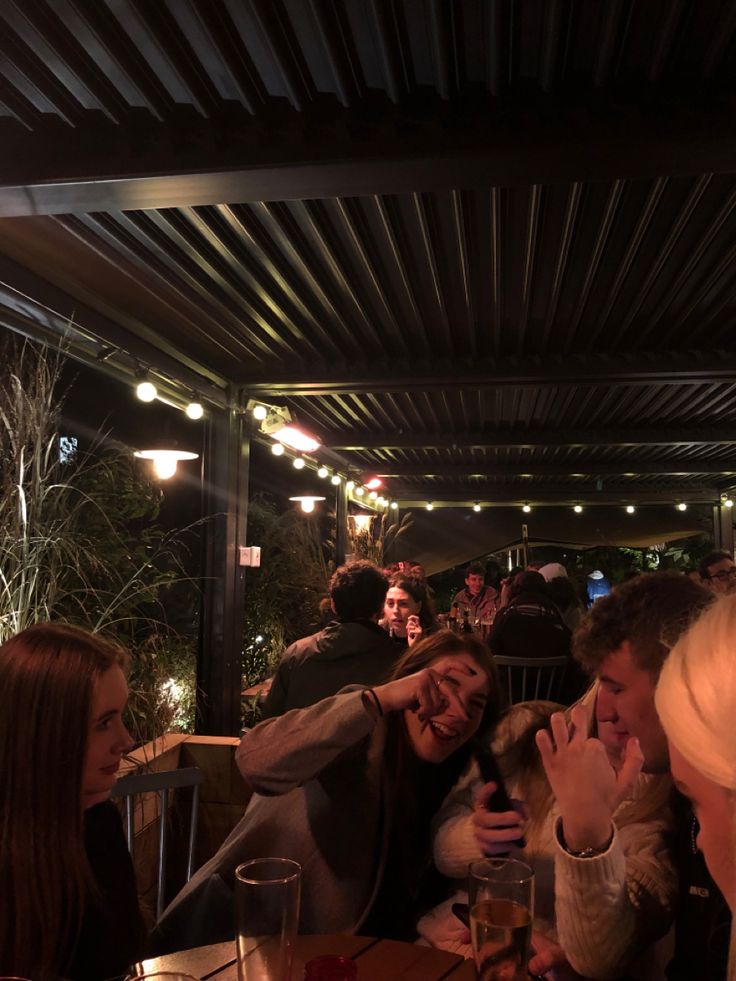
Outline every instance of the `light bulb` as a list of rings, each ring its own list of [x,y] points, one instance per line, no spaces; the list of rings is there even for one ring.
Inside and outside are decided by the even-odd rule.
[[[313,499],[305,499],[301,501],[301,507],[302,511],[308,513],[313,512],[315,507],[315,503]]]
[[[583,509],[581,505],[577,504],[576,504],[573,509],[575,513],[581,513]]]
[[[632,505],[627,505],[626,508],[626,513],[631,514],[635,513],[635,507]]]
[[[434,509],[434,505],[430,502],[428,502],[426,506],[426,510],[431,511]]]
[[[369,495],[370,499],[372,500],[376,500],[378,496],[377,491],[373,490],[372,490]]]
[[[293,465],[295,469],[302,470],[305,466],[305,460],[301,457],[296,457],[293,461]]]
[[[398,504],[396,501],[392,501],[390,505],[390,508],[393,510],[397,510],[398,508]]]
[[[362,497],[365,493],[365,488],[361,485],[360,485],[356,487],[355,492],[356,496]]]
[[[278,457],[284,454],[284,446],[280,443],[273,443],[271,449],[272,454]]]
[[[531,509],[531,508],[528,504],[524,504],[522,508],[523,513],[530,513]]]
[[[153,462],[153,470],[157,477],[162,480],[171,478],[176,473],[177,467],[177,460],[169,457],[157,457]]]
[[[480,512],[481,510],[481,506],[480,504],[476,502],[473,507],[473,511],[476,512]]]
[[[341,478],[339,474],[333,474],[331,478],[331,484],[335,486],[338,486],[341,482]]]
[[[199,402],[190,402],[185,409],[185,413],[189,419],[196,420],[202,418],[204,412],[203,407]]]
[[[732,508],[734,505],[734,503],[732,499],[727,497],[723,502],[724,506],[728,508]]]
[[[352,491],[355,487],[355,481],[351,480],[348,480],[346,484],[346,488],[348,491]]]
[[[157,390],[155,385],[149,381],[142,381],[137,386],[136,391],[137,397],[142,401],[147,402],[151,402],[157,397]]]
[[[677,504],[677,509],[682,512],[686,511],[688,506],[686,502],[681,502]]]
[[[254,418],[259,421],[263,421],[267,417],[268,411],[266,406],[259,404],[253,407],[252,413]]]
[[[329,472],[327,468],[321,465],[317,471],[318,477],[323,479],[327,477]]]

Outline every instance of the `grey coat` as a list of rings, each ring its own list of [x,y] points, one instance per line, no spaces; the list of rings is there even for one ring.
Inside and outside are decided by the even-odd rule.
[[[256,791],[244,816],[214,857],[197,872],[165,911],[154,933],[155,953],[218,942],[233,937],[233,887],[235,867],[250,858],[274,856],[294,859],[303,866],[299,933],[355,933],[370,908],[382,876],[392,818],[383,760],[386,736],[385,720],[375,721],[363,704],[360,690],[348,690],[309,707],[266,720],[244,735],[235,755],[239,770]]]

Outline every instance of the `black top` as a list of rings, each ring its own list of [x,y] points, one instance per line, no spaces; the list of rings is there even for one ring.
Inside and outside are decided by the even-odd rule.
[[[124,836],[120,814],[112,801],[106,801],[86,810],[84,816],[84,837],[87,856],[97,890],[97,896],[90,896],[86,904],[81,927],[71,964],[63,974],[72,981],[102,981],[127,974],[129,966],[144,955],[145,929],[139,909],[134,871]]]
[[[318,633],[298,640],[286,650],[275,675],[271,689],[263,705],[262,719],[278,716],[292,709],[310,706],[352,684],[372,686],[385,681],[398,656],[396,646],[386,632],[373,621],[362,620],[347,622],[334,622]]]
[[[672,960],[668,966],[666,976],[671,981],[726,981],[731,916],[727,904],[708,871],[702,854],[695,845],[698,829],[697,821],[693,814],[688,801],[678,793],[674,805],[677,823],[677,834],[674,851],[679,880],[679,897],[675,923],[675,946]]]

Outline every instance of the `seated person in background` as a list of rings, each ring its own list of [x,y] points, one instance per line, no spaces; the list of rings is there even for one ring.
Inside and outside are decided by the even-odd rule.
[[[710,925],[709,945],[691,945],[688,962],[699,971],[688,976],[702,979],[716,977],[736,979],[736,931],[733,916],[736,911],[736,707],[736,595],[720,597],[675,645],[661,672],[655,696],[656,709],[668,740],[672,775],[679,789],[692,801],[697,819],[690,844],[702,850],[708,868],[731,912],[731,919],[723,908]],[[709,899],[712,906],[712,890],[706,886],[701,892],[700,903]],[[671,971],[668,978],[685,979],[686,973]],[[723,956],[730,929],[730,949],[727,958]],[[719,961],[714,959],[714,951],[721,954]]]
[[[473,562],[467,568],[465,574],[465,587],[456,593],[451,605],[457,605],[461,618],[467,608],[471,623],[476,620],[491,619],[495,616],[497,593],[493,587],[485,586],[485,569],[481,563]]]
[[[382,572],[372,562],[356,561],[339,567],[330,580],[329,593],[336,620],[318,632],[295,642],[284,653],[263,706],[263,719],[280,715],[294,708],[301,708],[312,704],[350,684],[374,684],[386,677],[396,663],[397,651],[378,624],[387,588],[387,581]]]
[[[671,977],[721,979],[723,975],[706,973],[706,965],[718,963],[717,936],[703,911],[688,918],[681,913],[709,903],[709,889],[693,894],[690,883],[682,881],[678,908],[658,887],[659,902],[652,902],[651,885],[658,882],[661,866],[655,863],[631,885],[621,878],[623,838],[614,815],[626,785],[622,778],[638,757],[645,776],[669,773],[667,742],[655,709],[654,694],[659,674],[668,658],[670,647],[713,601],[712,595],[676,572],[644,574],[618,586],[589,610],[573,640],[574,657],[599,681],[597,716],[600,725],[610,725],[620,745],[625,765],[617,774],[612,770],[603,746],[579,725],[572,732],[561,715],[551,717],[551,736],[541,731],[536,738],[559,811],[556,848],[557,928],[560,942],[574,968],[593,977],[615,977],[626,969],[629,958],[668,926],[664,913],[675,914],[675,961],[668,970]],[[682,880],[683,868],[676,854],[672,855]],[[597,906],[601,913],[591,920],[590,909]]]
[[[431,820],[469,760],[469,739],[478,731],[489,732],[498,720],[496,670],[485,646],[472,636],[440,631],[409,648],[396,666],[391,680],[372,690],[346,690],[313,706],[262,722],[244,735],[236,754],[237,767],[256,791],[243,818],[212,860],[199,870],[166,911],[157,928],[157,950],[169,950],[217,942],[233,936],[232,887],[235,867],[246,859],[276,855],[296,860],[303,866],[300,933],[356,933],[405,940],[415,937],[415,924],[423,905],[436,901],[431,868]]]
[[[731,592],[736,588],[736,566],[730,552],[720,550],[711,553],[703,558],[699,566],[699,573],[702,585],[714,593],[719,595]]]
[[[490,646],[494,655],[531,658],[569,656],[571,635],[558,609],[548,596],[544,578],[537,572],[522,572],[516,578],[509,592],[508,602],[496,617],[490,637]]]
[[[436,632],[438,625],[432,601],[425,581],[402,573],[397,573],[390,578],[384,604],[382,624],[398,650],[402,651],[413,644],[423,636]]]
[[[131,740],[121,718],[128,698],[124,673],[127,657],[119,647],[85,631],[59,624],[38,624],[16,635],[0,647],[0,877],[2,888],[0,923],[0,975],[28,977],[38,981],[61,977],[75,981],[93,981],[127,973],[128,966],[143,955],[145,932],[138,906],[135,878],[117,809],[109,800],[123,754],[131,748]]]
[[[535,733],[549,727],[551,714],[560,708],[553,703],[540,701],[515,704],[497,728],[492,747],[510,796],[516,799],[517,812],[495,813],[485,809],[496,784],[482,784],[475,764],[446,803],[435,821],[434,859],[439,871],[460,881],[467,873],[468,863],[483,856],[508,854],[511,842],[524,836],[525,848],[511,847],[511,855],[531,864],[535,872],[535,911],[532,943],[544,960],[531,959],[530,970],[535,973],[555,968],[563,978],[578,977],[569,966],[565,952],[559,943],[555,910],[555,863],[557,848],[555,833],[559,810],[536,747]],[[648,905],[659,912],[660,922],[669,922],[668,908],[674,898],[677,880],[668,854],[667,835],[671,818],[667,804],[671,788],[669,777],[638,774],[638,767],[628,762],[628,772],[620,775],[627,789],[614,815],[621,842],[622,861],[609,888],[636,892],[644,881]],[[455,901],[468,902],[464,892],[454,896],[419,922],[419,933],[433,945],[472,956],[461,925],[449,908]],[[620,757],[620,743],[610,723],[597,724],[595,717],[596,688],[590,690],[575,709],[578,724],[601,738],[613,766],[620,770],[627,764]],[[607,909],[606,886],[591,898],[586,921],[579,924],[580,929],[590,929],[591,947],[602,938],[593,934],[608,920],[608,929],[615,929],[617,915]],[[611,963],[604,953],[598,961],[588,957],[584,965],[593,977],[617,977],[620,958],[616,963],[616,975],[606,973]],[[652,912],[651,936],[642,931],[640,948],[662,932]]]

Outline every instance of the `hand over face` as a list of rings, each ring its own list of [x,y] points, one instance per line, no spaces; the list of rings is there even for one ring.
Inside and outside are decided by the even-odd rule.
[[[545,730],[538,731],[536,739],[546,773],[555,796],[563,823],[564,840],[572,850],[604,847],[611,835],[611,817],[622,801],[631,794],[644,760],[637,739],[628,740],[621,767],[618,771],[613,767],[604,746],[598,739],[588,736],[588,719],[584,709],[577,705],[572,711],[570,726],[561,712],[551,715],[551,735]]]

